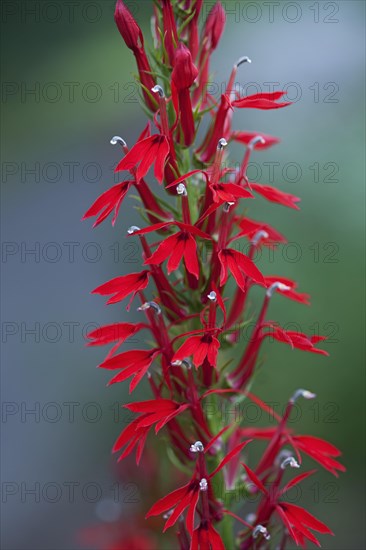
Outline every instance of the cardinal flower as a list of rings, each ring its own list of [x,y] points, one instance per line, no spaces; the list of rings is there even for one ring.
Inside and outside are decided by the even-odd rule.
[[[166,522],[164,528],[164,532],[175,524],[184,511],[188,508],[186,516],[186,527],[191,536],[193,533],[195,512],[201,492],[208,493],[212,492],[211,483],[212,478],[226,466],[237,454],[241,452],[244,448],[252,440],[247,440],[239,444],[229,453],[224,457],[216,468],[212,473],[207,474],[207,478],[200,478],[199,471],[200,460],[196,461],[196,469],[191,479],[187,484],[164,497],[154,504],[146,516],[147,518],[153,516],[158,515],[173,509]],[[211,441],[203,450],[202,442],[196,442],[202,446],[201,452],[206,453],[213,443]],[[206,550],[210,547],[205,547]]]
[[[293,331],[287,331],[273,324],[267,323],[262,326],[271,326],[271,331],[264,334],[264,336],[270,336],[280,342],[285,343],[289,345],[293,348],[299,349],[301,350],[323,355],[327,356],[330,354],[326,351],[315,347],[316,343],[326,340],[326,337],[320,336],[308,336],[304,333]]]
[[[210,185],[210,188],[213,193],[213,198],[214,202],[234,202],[240,198],[254,198],[252,194],[246,189],[241,186],[237,185],[233,183],[218,183]]]
[[[158,433],[161,429],[178,415],[185,411],[190,406],[187,404],[180,404],[172,400],[160,398],[146,401],[131,403],[123,406],[133,412],[138,412],[140,416],[136,418],[122,431],[114,445],[113,452],[117,452],[125,448],[119,458],[121,460],[126,457],[136,448],[136,460],[138,465],[141,458],[147,436],[151,428],[155,423],[155,433]]]
[[[123,182],[119,183],[103,193],[96,200],[83,216],[82,220],[99,215],[93,225],[95,227],[102,223],[114,210],[114,214],[112,220],[113,227],[116,221],[121,204],[131,186],[135,182],[132,180],[128,180]]]
[[[102,363],[98,367],[111,370],[116,370],[120,369],[120,372],[111,379],[108,385],[111,385],[125,380],[133,376],[133,379],[130,384],[130,393],[133,391],[142,379],[157,356],[160,352],[160,349],[154,349],[150,350],[130,350],[108,358]]]
[[[94,294],[107,295],[114,294],[107,302],[107,304],[111,304],[119,302],[132,293],[131,299],[127,309],[129,308],[134,297],[139,291],[144,290],[147,286],[149,281],[150,273],[147,269],[138,273],[133,273],[123,276],[117,277],[99,286],[91,292]]]
[[[264,110],[272,109],[276,109],[284,107],[291,105],[291,102],[286,102],[278,103],[277,100],[283,97],[287,93],[284,91],[279,91],[275,92],[265,93],[260,93],[249,96],[232,101],[232,106],[238,108],[252,108]]]
[[[257,140],[252,147],[256,150],[266,149],[280,142],[280,139],[276,137],[268,135],[258,132],[245,132],[235,131],[231,133],[230,139],[246,145],[249,145],[259,135],[263,140]]]
[[[299,208],[296,203],[302,200],[298,197],[284,192],[271,186],[254,183],[250,183],[250,189],[251,189],[269,201],[291,208],[299,210]]]
[[[208,524],[204,522],[201,522],[198,528],[195,529],[192,535],[191,546],[190,550],[225,550],[224,544],[218,532],[214,528],[212,524]]]
[[[297,545],[303,544],[304,537],[318,546],[321,545],[309,528],[323,534],[334,534],[327,526],[312,515],[303,508],[293,504],[279,500],[283,494],[306,478],[314,473],[314,471],[304,473],[294,478],[281,489],[277,488],[274,483],[274,489],[269,493],[261,481],[256,475],[247,465],[243,464],[249,479],[263,495],[263,499],[259,509],[262,514],[258,513],[257,519],[257,523],[264,523],[268,521],[275,512],[282,521],[285,527]]]
[[[276,285],[275,291],[293,300],[304,304],[309,305],[310,295],[305,293],[300,293],[296,291],[297,283],[288,278],[275,276],[265,276],[264,279],[266,287],[269,288],[276,283],[281,283],[280,285]]]
[[[220,282],[220,286],[223,286],[227,281],[229,271],[231,272],[241,290],[245,291],[246,284],[245,277],[248,277],[258,284],[265,285],[263,276],[250,258],[242,253],[233,249],[222,249],[218,255],[221,267]]]
[[[138,165],[136,172],[136,178],[137,182],[146,175],[152,165],[155,163],[154,170],[154,174],[159,183],[162,183],[164,175],[164,167],[169,151],[169,144],[166,136],[159,134],[155,134],[136,143],[116,167],[115,171],[130,170]]]
[[[241,232],[234,238],[239,238],[243,236],[247,237],[252,242],[257,235],[257,239],[260,231],[260,237],[254,246],[258,246],[260,242],[260,244],[268,245],[272,245],[276,243],[286,243],[287,239],[280,233],[275,229],[267,223],[261,222],[247,218],[243,218],[245,219],[240,220],[239,225]]]
[[[175,234],[168,237],[160,243],[158,247],[152,255],[145,260],[145,264],[151,264],[155,265],[160,264],[168,258],[167,268],[169,274],[173,271],[177,269],[182,259],[184,260],[187,271],[199,279],[199,266],[197,256],[197,246],[194,236],[211,241],[211,237],[194,226],[178,222],[164,222],[160,224],[156,224],[145,229],[139,230],[134,232],[135,235],[144,234],[173,225],[179,226],[180,231]]]
[[[118,348],[129,338],[144,328],[148,328],[148,325],[141,323],[116,323],[103,326],[96,329],[87,334],[87,338],[91,341],[86,345],[91,346],[98,346],[105,345],[116,342],[109,353],[107,358],[113,355]]]
[[[183,343],[173,356],[172,362],[181,361],[188,357],[193,356],[193,364],[197,368],[202,365],[206,357],[211,367],[216,367],[217,356],[220,345],[219,339],[209,333],[206,333],[202,336],[191,336]]]

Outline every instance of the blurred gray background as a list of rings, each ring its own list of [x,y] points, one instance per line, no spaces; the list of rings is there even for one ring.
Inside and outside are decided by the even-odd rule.
[[[133,54],[125,47],[113,21],[114,1],[50,2],[2,1],[2,274],[2,548],[6,550],[77,549],[80,530],[99,521],[133,513],[135,504],[122,492],[116,499],[114,461],[109,452],[125,421],[119,405],[128,399],[125,385],[106,388],[107,376],[94,368],[105,354],[105,349],[85,348],[84,333],[98,325],[138,317],[133,311],[128,317],[123,304],[105,307],[103,298],[89,295],[94,287],[115,276],[140,269],[139,246],[123,238],[127,227],[138,220],[134,199],[127,199],[114,230],[108,221],[95,230],[80,218],[96,197],[115,182],[113,167],[121,156],[108,140],[119,133],[132,145],[146,122],[138,103]],[[291,244],[277,250],[273,257],[264,252],[259,264],[265,273],[286,275],[300,282],[300,289],[312,295],[312,308],[274,299],[269,316],[291,328],[328,335],[330,359],[297,352],[279,344],[266,346],[266,363],[254,388],[263,399],[282,405],[298,386],[317,392],[316,402],[303,402],[299,430],[329,439],[343,450],[347,473],[337,480],[327,473],[304,485],[303,501],[337,533],[335,538],[322,538],[324,549],[357,550],[364,548],[364,281],[364,14],[364,1],[302,2],[223,2],[228,12],[226,32],[212,64],[217,98],[236,58],[247,54],[253,62],[240,68],[237,80],[246,93],[285,88],[294,106],[271,112],[241,110],[233,121],[236,128],[281,136],[282,143],[269,151],[253,154],[249,176],[261,182],[275,185],[302,198],[300,213],[257,200],[249,212],[256,219],[268,221],[287,236]],[[149,28],[150,2],[128,2],[147,36]],[[243,149],[232,145],[233,158],[241,159]],[[138,501],[146,498],[143,484],[137,487]],[[207,13],[213,3],[206,2],[203,12]],[[140,395],[149,396],[145,386]]]

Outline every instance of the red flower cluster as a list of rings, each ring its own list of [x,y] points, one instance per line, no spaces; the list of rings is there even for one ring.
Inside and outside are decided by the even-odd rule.
[[[262,274],[255,262],[256,251],[263,246],[274,246],[287,241],[284,236],[268,224],[243,216],[241,205],[247,200],[263,199],[293,209],[299,209],[297,196],[271,186],[248,181],[248,164],[252,154],[277,144],[280,139],[266,134],[232,130],[232,119],[236,109],[277,109],[289,106],[283,91],[240,97],[233,87],[238,68],[250,59],[242,57],[233,67],[226,90],[217,103],[207,92],[210,58],[217,47],[225,25],[225,13],[220,1],[216,3],[198,34],[202,0],[156,0],[153,21],[155,45],[154,65],[147,58],[142,31],[122,0],[118,0],[115,15],[117,26],[126,44],[136,57],[143,99],[156,127],[155,133],[147,126],[130,150],[118,135],[111,141],[121,145],[124,155],[116,167],[116,172],[128,172],[127,179],[101,194],[83,217],[96,217],[95,225],[99,225],[113,212],[112,225],[116,223],[121,205],[133,186],[138,191],[144,208],[145,228],[133,226],[126,230],[129,238],[139,239],[143,253],[141,272],[120,275],[96,288],[94,293],[109,297],[107,304],[115,304],[129,297],[128,309],[136,295],[142,304],[137,309],[147,317],[143,322],[111,324],[91,332],[89,345],[113,345],[100,367],[114,372],[109,385],[130,380],[130,394],[140,384],[150,385],[153,399],[124,405],[137,416],[122,430],[113,448],[120,460],[135,452],[139,464],[146,445],[154,447],[154,438],[165,430],[164,446],[169,445],[173,490],[152,506],[146,517],[165,514],[165,530],[176,525],[181,550],[216,550],[232,547],[235,536],[228,528],[228,518],[246,526],[237,536],[238,547],[243,550],[270,546],[271,534],[279,533],[281,550],[291,540],[304,547],[306,540],[319,544],[313,532],[332,534],[330,529],[303,508],[285,501],[287,491],[315,472],[305,472],[283,483],[286,468],[300,468],[303,452],[335,476],[345,468],[336,460],[340,453],[333,445],[319,438],[295,433],[286,426],[292,409],[299,396],[308,399],[316,396],[305,390],[298,390],[290,400],[282,418],[248,390],[256,370],[265,340],[271,338],[292,348],[326,356],[327,352],[318,346],[326,338],[287,330],[267,318],[268,308],[275,295],[309,305],[309,295],[298,291],[296,282],[283,276]],[[278,425],[253,429],[244,423],[222,425],[207,413],[208,396],[223,404],[228,398],[232,406],[247,398],[272,414]],[[240,482],[247,492],[258,492],[260,499],[256,512],[245,521],[240,510],[236,513],[224,508],[216,480],[222,478],[228,491]],[[237,343],[241,325],[250,321],[246,297],[256,285],[264,295],[250,339],[245,348]],[[243,145],[246,152],[238,169],[228,167],[225,156],[226,146],[233,140]],[[148,334],[146,348],[117,352],[127,339],[140,331]],[[251,450],[259,439],[267,443],[260,461],[249,467]],[[201,144],[197,144],[197,128],[208,112],[211,118]],[[174,483],[177,468],[190,473],[185,484],[177,489]],[[171,194],[168,201],[153,192],[154,179]],[[233,361],[225,362],[222,353],[230,347],[236,350]],[[237,244],[245,236],[250,248],[238,250]],[[154,176],[148,184],[145,180],[152,167]]]

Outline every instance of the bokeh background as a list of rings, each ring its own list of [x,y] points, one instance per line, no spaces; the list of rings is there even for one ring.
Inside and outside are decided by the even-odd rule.
[[[143,479],[128,465],[117,468],[109,452],[126,419],[119,406],[128,399],[125,386],[106,387],[107,375],[95,369],[105,350],[85,348],[84,334],[93,327],[113,321],[138,318],[132,311],[128,318],[123,305],[105,307],[102,298],[90,295],[90,290],[112,277],[140,269],[138,245],[124,238],[126,228],[139,220],[133,198],[126,200],[115,229],[106,223],[96,230],[79,219],[94,199],[114,182],[113,168],[120,155],[108,140],[119,133],[132,145],[145,123],[134,82],[135,63],[113,24],[113,1],[2,1],[2,34],[2,324],[2,549],[13,550],[96,548],[103,529],[116,530],[116,520],[128,521],[151,499]],[[301,213],[259,201],[251,209],[254,218],[270,222],[288,237],[290,243],[270,256],[264,252],[259,264],[265,272],[293,277],[312,298],[311,308],[277,298],[271,306],[271,317],[296,329],[329,335],[330,359],[302,353],[277,344],[267,344],[265,365],[255,382],[258,395],[280,408],[298,386],[317,392],[316,402],[302,402],[296,428],[329,439],[343,450],[347,473],[337,480],[327,473],[304,485],[302,498],[336,533],[336,537],[323,539],[324,549],[357,550],[364,548],[364,292],[364,75],[364,1],[308,2],[223,2],[228,12],[226,32],[214,57],[214,94],[218,95],[236,58],[247,54],[254,63],[240,67],[237,80],[246,93],[285,88],[294,105],[284,110],[266,112],[245,110],[237,113],[234,127],[281,136],[281,145],[253,156],[249,176],[302,197]],[[150,1],[128,2],[140,25],[149,33]],[[244,151],[233,145],[232,153],[238,160]],[[213,6],[205,2],[204,14]],[[139,395],[148,396],[146,386]]]

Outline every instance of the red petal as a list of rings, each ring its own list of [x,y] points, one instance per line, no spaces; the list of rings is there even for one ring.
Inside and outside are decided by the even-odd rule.
[[[242,443],[241,443],[235,447],[232,451],[227,454],[217,467],[209,476],[211,478],[215,476],[227,463],[239,453],[240,453],[243,448],[249,443],[253,440],[248,440]]]

